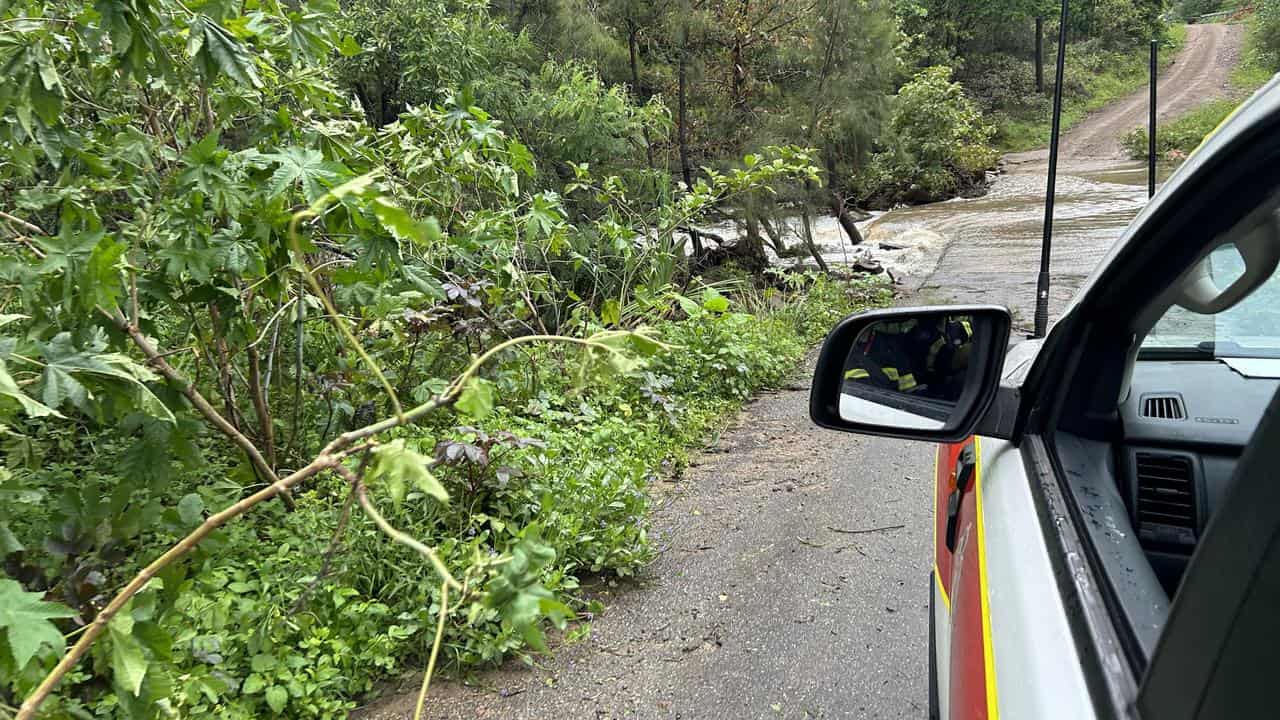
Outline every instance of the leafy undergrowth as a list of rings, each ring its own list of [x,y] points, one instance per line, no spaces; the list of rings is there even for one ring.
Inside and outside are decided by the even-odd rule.
[[[1047,41],[1045,51],[1045,93],[1035,93],[1033,64],[1028,60],[1006,57],[1003,62],[991,61],[982,64],[983,73],[976,78],[967,78],[966,84],[991,112],[997,128],[994,140],[1002,150],[1012,152],[1045,147],[1050,139],[1055,42]],[[1063,89],[1062,131],[1066,131],[1094,112],[1141,89],[1148,83],[1149,50],[1144,44],[1122,51],[1108,48],[1101,42],[1091,40],[1067,44],[1066,79]],[[1159,61],[1162,68],[1171,64],[1185,42],[1187,31],[1184,25],[1171,25],[1159,51]]]
[[[492,395],[461,409],[481,418],[452,417],[430,426],[398,430],[394,442],[440,460],[433,473],[449,492],[449,504],[437,503],[418,487],[392,489],[385,515],[392,524],[437,549],[459,578],[471,564],[499,555],[511,555],[493,582],[512,588],[546,587],[546,592],[509,594],[530,608],[501,608],[502,590],[491,584],[488,602],[448,613],[441,665],[456,670],[487,665],[543,647],[540,623],[521,631],[520,612],[537,619],[593,609],[578,596],[578,577],[589,572],[631,576],[653,556],[646,532],[649,484],[685,463],[685,452],[754,392],[781,383],[807,351],[845,313],[889,301],[888,286],[870,281],[847,283],[811,276],[786,275],[781,289],[724,294],[710,288],[692,298],[673,295],[665,319],[653,324],[659,339],[675,348],[617,376],[615,384],[579,383],[574,353],[557,347],[538,347],[492,372]],[[343,480],[331,475],[298,496],[294,513],[272,503],[259,523],[235,522],[218,531],[185,560],[166,569],[112,624],[112,644],[70,675],[67,687],[46,706],[48,717],[139,717],[160,713],[187,718],[340,717],[382,681],[425,666],[439,609],[439,582],[419,556],[400,546],[388,549],[385,536],[359,511],[348,516],[341,542],[327,549],[349,492]],[[103,437],[85,437],[52,427],[26,441],[69,460],[46,463],[35,457],[4,484],[7,500],[25,504],[6,541],[29,544],[24,562],[61,564],[77,548],[38,545],[66,517],[105,523],[125,502],[108,491],[146,460]],[[118,558],[85,557],[83,584],[113,589],[202,519],[206,508],[223,507],[240,496],[234,460],[207,437],[181,454],[193,461],[154,490],[159,521],[143,522],[147,509],[138,509],[138,533],[117,546]],[[15,657],[41,645],[11,622],[0,656],[0,670],[13,679],[12,692],[21,697],[40,679],[40,663],[14,668]],[[48,621],[63,610],[32,597],[25,605],[31,633],[55,631]],[[57,502],[44,502],[41,492],[66,490]]]
[[[1216,128],[1233,112],[1240,102],[1234,99],[1220,99],[1207,102],[1187,113],[1157,127],[1157,158],[1177,163],[1190,155],[1212,131]],[[1145,129],[1139,128],[1124,136],[1121,143],[1129,156],[1134,159],[1146,159],[1149,151],[1148,133]]]

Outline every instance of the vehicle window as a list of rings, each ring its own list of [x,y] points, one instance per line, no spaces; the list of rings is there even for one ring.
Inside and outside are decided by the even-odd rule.
[[[1207,358],[1259,358],[1280,359],[1280,271],[1276,271],[1266,282],[1240,303],[1222,312],[1211,315],[1199,314],[1176,305],[1170,308],[1144,340],[1140,357],[1157,355],[1167,357],[1167,351],[1185,351],[1188,355]],[[1213,251],[1208,258],[1210,276],[1219,287],[1227,287],[1244,273],[1244,261],[1235,245],[1227,244]]]

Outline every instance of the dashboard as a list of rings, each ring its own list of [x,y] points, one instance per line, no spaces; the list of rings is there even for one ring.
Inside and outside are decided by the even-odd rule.
[[[1172,595],[1198,540],[1229,489],[1237,462],[1279,385],[1280,362],[1264,368],[1223,360],[1140,360],[1135,364],[1130,393],[1119,409],[1124,433],[1115,458],[1121,491],[1140,541],[1162,585]]]

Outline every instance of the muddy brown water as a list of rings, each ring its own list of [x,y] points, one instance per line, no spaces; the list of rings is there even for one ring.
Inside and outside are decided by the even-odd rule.
[[[925,238],[937,251],[921,257],[914,265],[900,268],[904,283],[924,303],[989,303],[1009,307],[1020,326],[1031,323],[1043,235],[1046,180],[1045,170],[1020,170],[998,177],[986,196],[894,210],[875,219],[868,227],[868,239],[877,244],[893,242],[893,238]],[[1116,161],[1074,171],[1069,169],[1058,175],[1051,258],[1050,317],[1056,317],[1147,202],[1146,171],[1139,163]]]

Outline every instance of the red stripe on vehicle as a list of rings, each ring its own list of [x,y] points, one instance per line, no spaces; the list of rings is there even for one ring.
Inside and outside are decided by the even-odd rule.
[[[948,500],[955,489],[955,467],[961,451],[974,441],[970,439],[962,443],[939,446],[936,479],[935,557],[938,579],[950,612],[950,628],[939,627],[938,632],[950,632],[951,645],[950,670],[950,720],[989,720],[989,700],[987,693],[980,552],[980,539],[976,524],[977,513],[975,488],[980,479],[980,468],[975,469],[975,475],[960,505],[957,536],[954,554],[947,550],[945,542]]]

